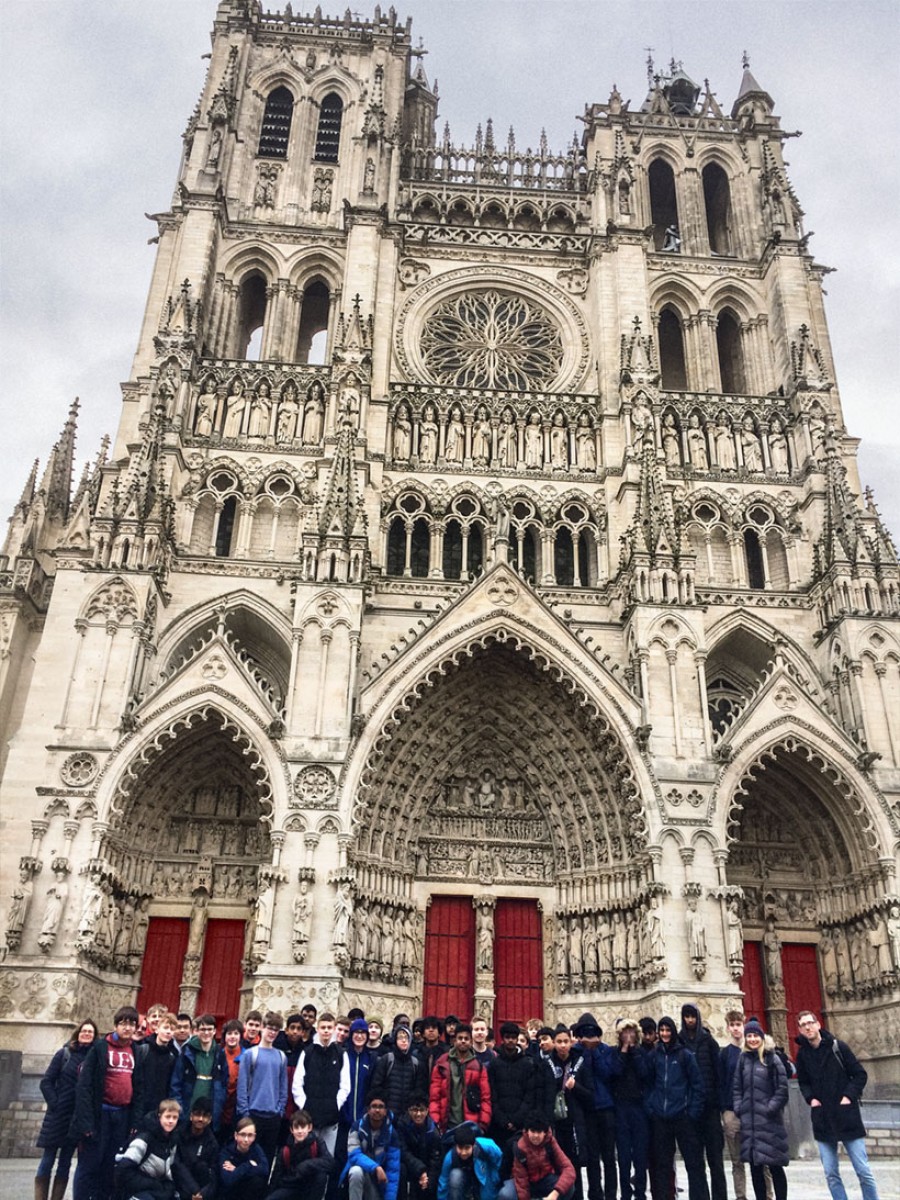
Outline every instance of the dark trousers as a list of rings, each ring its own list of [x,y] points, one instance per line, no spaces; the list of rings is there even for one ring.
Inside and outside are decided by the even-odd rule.
[[[712,1200],[727,1200],[727,1190],[724,1163],[724,1137],[720,1110],[715,1105],[706,1108],[696,1127],[708,1165]]]
[[[80,1142],[73,1188],[74,1200],[112,1200],[114,1189],[114,1172],[115,1156],[128,1140],[129,1128],[129,1108],[116,1108],[104,1105],[101,1111],[100,1127],[89,1137]]]
[[[786,1174],[784,1168],[780,1166],[773,1166],[769,1168],[771,1176],[775,1200],[787,1200],[788,1191]],[[762,1166],[750,1165],[750,1171],[755,1200],[765,1200],[767,1195],[765,1174],[766,1168]]]
[[[579,1147],[574,1122],[569,1119],[554,1122],[553,1131],[560,1146],[575,1168],[576,1174],[576,1182],[574,1192],[574,1200],[583,1200],[583,1183],[582,1179],[583,1147]]]
[[[281,1114],[267,1113],[261,1113],[251,1109],[250,1114],[256,1124],[256,1140],[265,1154],[271,1169],[277,1153],[282,1118]]]
[[[705,1172],[702,1146],[696,1131],[696,1122],[686,1114],[676,1118],[653,1117],[651,1123],[651,1136],[653,1155],[653,1195],[666,1196],[673,1168],[676,1145],[683,1158],[688,1177],[689,1200],[711,1200]]]
[[[621,1200],[646,1200],[649,1141],[650,1137],[648,1119],[641,1101],[620,1101],[616,1110],[616,1142]]]
[[[590,1111],[586,1115],[587,1146],[586,1151],[587,1162],[588,1200],[616,1200],[617,1188],[616,1144],[615,1140],[616,1116],[614,1108]],[[603,1185],[601,1189],[601,1175],[600,1166],[601,1160],[603,1165]]]

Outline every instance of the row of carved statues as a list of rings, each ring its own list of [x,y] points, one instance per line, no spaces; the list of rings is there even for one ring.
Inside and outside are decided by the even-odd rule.
[[[326,395],[322,381],[314,380],[302,396],[295,381],[289,380],[275,392],[267,381],[263,380],[254,388],[247,388],[242,378],[238,375],[224,388],[219,387],[214,375],[202,381],[194,409],[193,430],[196,437],[207,438],[217,435],[224,439],[259,441],[269,440],[279,444],[298,442],[310,445],[319,445],[323,438],[326,406]]]
[[[900,903],[892,902],[879,911],[871,911],[843,925],[824,926],[819,943],[819,955],[825,992],[831,997],[863,999],[894,989],[900,982]]]
[[[665,940],[658,896],[653,896],[623,908],[604,909],[558,916],[551,946],[545,947],[553,956],[551,969],[557,978],[560,990],[566,992],[625,990],[649,983],[666,972]]]

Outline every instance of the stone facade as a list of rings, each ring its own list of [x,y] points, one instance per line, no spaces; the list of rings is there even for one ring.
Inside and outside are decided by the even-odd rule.
[[[377,11],[371,20],[263,13],[252,0],[220,0],[206,85],[188,124],[172,210],[158,214],[158,256],[118,432],[72,493],[75,408],[41,478],[33,473],[14,512],[0,570],[0,694],[4,900],[0,1048],[20,1051],[31,1079],[78,1014],[105,1014],[136,995],[152,922],[180,917],[189,931],[179,986],[182,1008],[198,1003],[209,921],[243,921],[242,1004],[419,1010],[425,984],[424,935],[433,896],[470,896],[476,911],[473,1008],[491,1014],[495,997],[494,904],[520,896],[539,904],[546,1017],[670,1010],[692,996],[719,1033],[752,949],[767,1021],[783,1040],[796,989],[790,947],[816,964],[829,1024],[861,1051],[877,1081],[896,1080],[900,953],[896,850],[900,833],[900,581],[895,550],[870,496],[861,499],[852,439],[844,425],[816,264],[784,164],[773,102],[747,69],[729,113],[672,65],[634,112],[617,95],[586,107],[582,145],[523,152],[484,129],[469,148],[436,138],[437,103],[406,25]]]

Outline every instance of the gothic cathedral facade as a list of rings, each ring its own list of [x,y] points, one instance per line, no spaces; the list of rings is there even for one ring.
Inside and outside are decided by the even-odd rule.
[[[585,108],[583,138],[561,153],[500,140],[489,123],[467,147],[437,130],[437,103],[406,24],[376,8],[371,19],[263,12],[257,0],[218,0],[207,80],[189,124],[171,210],[158,214],[157,260],[117,435],[71,491],[76,411],[14,512],[0,568],[0,760],[4,813],[0,1048],[21,1050],[33,1075],[79,1015],[104,1016],[135,997],[228,1016],[252,1007],[478,1012],[500,1020],[670,1011],[691,996],[720,1033],[725,1009],[743,1000],[784,1041],[799,1007],[815,1007],[858,1048],[877,1081],[900,1076],[896,1026],[900,995],[900,577],[896,552],[870,496],[863,497],[839,397],[817,265],[785,166],[775,105],[747,68],[730,111],[673,63],[634,111],[616,93]]]

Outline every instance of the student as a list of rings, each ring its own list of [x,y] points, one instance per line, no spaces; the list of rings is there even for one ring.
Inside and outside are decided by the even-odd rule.
[[[263,1150],[256,1142],[256,1127],[252,1117],[242,1117],[237,1123],[233,1140],[220,1151],[218,1170],[218,1197],[226,1197],[230,1200],[261,1200],[265,1196],[269,1172],[269,1163]]]
[[[261,1036],[261,1032],[263,1024],[263,1015],[257,1010],[251,1010],[244,1019],[244,1031],[242,1039],[244,1048],[248,1048],[259,1044]]]
[[[126,1144],[131,1126],[131,1107],[135,1083],[139,1084],[139,1068],[135,1066],[133,1041],[139,1018],[134,1006],[122,1006],[114,1015],[114,1031],[96,1041],[86,1055],[76,1086],[75,1104],[70,1133],[79,1143],[78,1163],[75,1175],[74,1187],[76,1196],[89,1196],[93,1200],[111,1200],[115,1155]]]
[[[721,1051],[718,1064],[719,1086],[719,1096],[725,1145],[732,1168],[732,1176],[735,1200],[747,1200],[745,1163],[741,1160],[740,1138],[740,1123],[733,1109],[735,1071],[744,1049],[744,1014],[739,1010],[729,1010],[725,1016],[729,1042]]]
[[[172,1172],[179,1194],[185,1200],[208,1200],[215,1195],[217,1168],[220,1146],[212,1130],[212,1108],[208,1097],[200,1097],[193,1102],[187,1125],[180,1130]]]
[[[371,1086],[373,1069],[378,1060],[377,1053],[368,1047],[368,1025],[364,1018],[356,1018],[351,1022],[349,1042],[345,1049],[346,1058],[349,1065],[350,1091],[341,1108],[334,1157],[338,1172],[342,1171],[347,1159],[347,1147],[350,1129],[365,1115],[366,1098]]]
[[[552,1125],[554,1133],[564,1152],[576,1168],[575,1197],[580,1200],[583,1194],[581,1167],[586,1164],[587,1139],[587,1113],[593,1102],[593,1081],[590,1059],[580,1046],[573,1043],[570,1032],[564,1024],[558,1024],[555,1031],[553,1050],[548,1060],[553,1073],[556,1089]]]
[[[288,1100],[285,1112],[285,1119],[280,1142],[286,1142],[288,1138],[290,1120],[296,1110],[292,1094],[293,1078],[299,1057],[306,1045],[303,1038],[304,1024],[300,1013],[292,1013],[286,1019],[284,1028],[278,1035],[274,1044],[275,1048],[283,1051],[286,1057],[288,1081]]]
[[[430,1114],[442,1134],[465,1121],[476,1122],[482,1131],[486,1131],[491,1121],[491,1100],[488,1073],[472,1052],[472,1033],[469,1024],[457,1024],[452,1049],[438,1060],[433,1069],[430,1086]]]
[[[183,1113],[189,1113],[194,1101],[204,1095],[211,1100],[213,1117],[213,1129],[217,1128],[225,1102],[227,1085],[225,1056],[215,1039],[216,1025],[215,1017],[208,1013],[200,1016],[196,1021],[197,1031],[189,1040],[176,1062],[171,1081],[171,1095],[180,1102]]]
[[[415,1047],[415,1055],[424,1063],[426,1072],[426,1080],[430,1081],[435,1064],[450,1048],[449,1044],[443,1040],[443,1024],[436,1016],[430,1015],[423,1018],[422,1027],[423,1041]]]
[[[70,1127],[75,1105],[75,1095],[78,1075],[88,1053],[98,1036],[97,1023],[86,1019],[75,1031],[67,1043],[55,1053],[40,1083],[40,1089],[47,1106],[36,1144],[43,1152],[34,1181],[35,1200],[62,1200],[65,1194],[76,1143],[70,1135]],[[56,1176],[50,1188],[54,1162],[56,1163]]]
[[[172,1012],[163,1012],[157,1024],[155,1034],[135,1043],[135,1062],[141,1068],[139,1073],[140,1087],[135,1093],[133,1101],[133,1113],[136,1121],[157,1111],[161,1101],[174,1096],[171,1084],[175,1065],[180,1057],[174,1041],[178,1018]]]
[[[477,1136],[479,1127],[473,1122],[465,1122],[453,1131],[453,1146],[445,1155],[438,1185],[437,1200],[497,1200],[500,1188],[500,1167],[503,1153],[491,1139]]]
[[[287,1144],[278,1151],[273,1166],[271,1188],[267,1200],[322,1200],[331,1174],[335,1168],[335,1162],[321,1137],[315,1132],[310,1115],[306,1110],[297,1110],[290,1119],[290,1137]]]
[[[721,1049],[709,1030],[704,1027],[698,1007],[688,1002],[681,1009],[682,1022],[680,1037],[683,1044],[694,1054],[703,1079],[705,1094],[704,1109],[695,1128],[702,1144],[708,1168],[712,1200],[727,1200],[727,1191],[724,1167],[724,1142],[719,1095],[719,1060]]]
[[[618,1055],[619,1067],[610,1081],[610,1088],[614,1103],[616,1148],[621,1200],[645,1200],[648,1174],[649,1126],[643,1100],[643,1085],[640,1067],[643,1052],[639,1045],[640,1029],[637,1022],[627,1017],[617,1021],[617,1046],[614,1052]]]
[[[193,1021],[190,1015],[184,1012],[179,1012],[176,1018],[176,1031],[174,1040],[177,1050],[180,1053],[194,1032],[193,1027]]]
[[[502,1148],[523,1129],[523,1120],[535,1107],[535,1089],[537,1065],[533,1058],[518,1047],[519,1026],[514,1022],[503,1022],[500,1027],[500,1047],[488,1066],[488,1075],[491,1093],[492,1113],[489,1135]]]
[[[391,1047],[377,1057],[372,1073],[370,1089],[386,1096],[392,1120],[396,1121],[407,1110],[412,1094],[422,1090],[427,1086],[424,1067],[420,1059],[412,1053],[411,1031],[405,1025],[394,1028]]]
[[[214,1131],[219,1141],[223,1145],[232,1139],[236,1118],[237,1086],[241,1059],[243,1052],[243,1023],[236,1018],[225,1023],[222,1033],[224,1061],[225,1097],[219,1121],[214,1126]]]
[[[176,1200],[176,1188],[172,1172],[177,1142],[177,1128],[182,1108],[175,1099],[165,1099],[159,1104],[157,1112],[146,1117],[127,1149],[116,1158],[114,1176],[117,1192],[130,1200]]]
[[[705,1110],[705,1092],[702,1075],[693,1054],[679,1043],[674,1020],[666,1015],[658,1023],[659,1043],[640,1060],[646,1086],[646,1105],[651,1124],[653,1195],[667,1197],[673,1170],[676,1144],[682,1155],[688,1176],[689,1200],[710,1200],[704,1164],[703,1149],[697,1130],[697,1123]]]
[[[495,1052],[488,1044],[489,1039],[494,1036],[485,1018],[473,1017],[471,1022],[472,1034],[472,1046],[474,1055],[486,1068],[494,1057]]]
[[[444,1148],[439,1131],[428,1113],[428,1098],[423,1092],[412,1096],[406,1113],[396,1124],[401,1150],[401,1200],[434,1200],[444,1154]]]
[[[306,1109],[311,1115],[314,1125],[333,1155],[336,1143],[340,1110],[350,1092],[350,1073],[349,1062],[343,1049],[334,1042],[335,1017],[329,1012],[322,1012],[317,1021],[315,1038],[304,1050],[300,1056],[294,1077],[293,1096],[298,1109]]]
[[[400,1175],[400,1148],[398,1138],[389,1114],[386,1097],[373,1092],[368,1102],[365,1116],[351,1129],[348,1141],[348,1158],[339,1183],[348,1182],[349,1200],[397,1200]]]
[[[382,1019],[378,1017],[368,1018],[369,1038],[369,1049],[376,1053],[380,1051],[383,1039],[384,1023]]]
[[[524,1121],[524,1132],[513,1144],[511,1176],[500,1189],[499,1200],[572,1200],[576,1179],[575,1168],[561,1148],[552,1133],[549,1121],[539,1114],[533,1114]]]
[[[259,1146],[269,1163],[274,1157],[288,1097],[286,1055],[274,1047],[274,1043],[283,1025],[281,1014],[269,1011],[265,1015],[259,1044],[245,1049],[241,1056],[236,1101],[236,1112],[239,1118],[252,1117]]]
[[[589,1058],[593,1083],[593,1103],[586,1105],[588,1200],[617,1200],[617,1170],[615,1137],[616,1119],[610,1086],[613,1076],[617,1074],[621,1066],[619,1057],[613,1048],[601,1042],[603,1031],[591,1013],[587,1012],[580,1017],[573,1031],[585,1055]],[[601,1183],[600,1161],[603,1165]]]
[[[766,1200],[766,1185],[764,1170],[768,1166],[773,1185],[775,1200],[787,1200],[787,1180],[784,1168],[789,1163],[788,1142],[783,1115],[788,1099],[787,1073],[774,1048],[774,1040],[766,1035],[758,1022],[750,1019],[745,1026],[744,1048],[734,1074],[732,1109],[739,1122],[742,1160],[749,1164],[755,1200]]]

